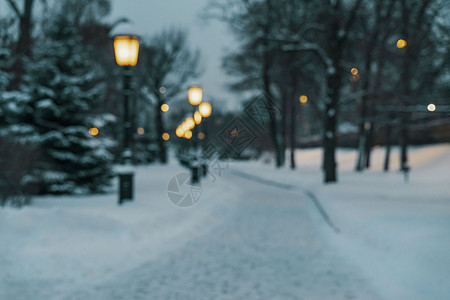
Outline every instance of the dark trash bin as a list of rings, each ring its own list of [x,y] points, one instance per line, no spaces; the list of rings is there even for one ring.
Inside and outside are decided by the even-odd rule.
[[[126,201],[132,201],[133,199],[133,178],[134,174],[132,172],[129,172],[125,173],[120,173],[119,176],[119,205]]]

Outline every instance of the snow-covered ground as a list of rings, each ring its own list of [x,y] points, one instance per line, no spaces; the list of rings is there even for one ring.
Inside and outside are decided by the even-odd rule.
[[[403,174],[398,171],[400,165],[398,149],[393,150],[391,164],[391,172],[386,174],[382,170],[385,149],[378,149],[374,152],[372,160],[372,170],[357,175],[354,171],[356,151],[341,150],[338,155],[338,160],[340,173],[339,184],[323,185],[319,183],[320,175],[316,169],[320,162],[321,152],[316,149],[296,152],[298,167],[296,171],[271,173],[271,168],[266,167],[264,172],[259,165],[244,166],[243,170],[267,179],[272,179],[293,186],[300,192],[314,192],[333,223],[340,230],[338,235],[322,226],[324,236],[332,242],[348,260],[358,266],[384,299],[450,299],[450,144],[433,146],[417,147],[412,148],[409,157],[412,170],[409,175],[409,181],[405,182]],[[234,168],[241,169],[241,165]]]
[[[259,162],[232,162],[228,171],[213,180],[205,178],[202,183],[202,194],[199,202],[191,208],[178,208],[168,200],[167,186],[173,176],[187,171],[175,163],[165,166],[156,165],[136,168],[136,200],[119,207],[116,193],[87,197],[48,197],[35,199],[32,206],[20,209],[0,208],[0,299],[308,299],[450,299],[450,144],[412,148],[410,156],[412,170],[409,182],[405,183],[402,174],[394,170],[385,175],[381,170],[383,150],[378,148],[374,153],[372,170],[359,174],[353,172],[356,152],[348,150],[339,150],[339,184],[325,185],[321,183],[320,163],[321,153],[319,149],[297,151],[297,170],[277,169]],[[392,160],[392,170],[398,169],[398,161]],[[314,194],[319,202],[312,201]]]

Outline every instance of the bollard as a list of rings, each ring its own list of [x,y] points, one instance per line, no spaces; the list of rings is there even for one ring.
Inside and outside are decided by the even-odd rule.
[[[200,170],[200,169],[197,165],[193,165],[192,167],[191,165],[191,175],[192,173],[191,180],[191,184],[195,184],[199,182]]]
[[[133,199],[133,178],[134,174],[131,172],[127,172],[129,173],[120,173],[119,176],[119,205],[126,201],[132,201]]]
[[[202,167],[202,176],[205,177],[207,175],[208,171],[208,165],[205,163],[203,163],[201,167]]]

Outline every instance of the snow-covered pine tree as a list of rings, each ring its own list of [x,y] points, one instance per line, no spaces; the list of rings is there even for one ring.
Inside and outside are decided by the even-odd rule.
[[[27,112],[22,121],[27,124],[33,124],[40,136],[40,147],[42,159],[38,164],[40,193],[74,193],[101,192],[109,183],[112,176],[111,164],[113,157],[109,150],[114,144],[113,140],[102,134],[102,127],[114,119],[111,115],[99,112],[96,108],[103,98],[103,74],[100,67],[89,58],[87,46],[82,44],[76,27],[65,14],[60,13],[54,16],[44,28],[45,35],[35,45],[32,51],[32,63],[26,64],[23,89],[31,98]],[[98,135],[91,135],[89,129],[95,127],[100,129]]]
[[[34,191],[31,183],[33,180],[33,168],[38,156],[38,152],[35,146],[38,139],[38,135],[31,124],[21,124],[19,121],[25,110],[25,108],[30,99],[26,93],[16,90],[7,90],[13,75],[9,70],[14,60],[10,45],[5,44],[3,38],[0,44],[0,205],[4,205],[7,203],[17,206],[21,206],[30,202],[30,196]]]

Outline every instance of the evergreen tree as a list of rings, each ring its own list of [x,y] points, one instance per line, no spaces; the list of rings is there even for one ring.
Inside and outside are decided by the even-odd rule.
[[[33,180],[32,171],[38,153],[35,147],[38,137],[32,125],[22,124],[18,122],[29,100],[28,95],[20,91],[14,90],[7,90],[7,87],[13,78],[13,74],[7,71],[14,60],[11,48],[5,41],[5,39],[1,39],[0,48],[0,205],[4,205],[7,203],[17,206],[29,203],[30,195],[33,191],[30,184]]]
[[[21,89],[31,96],[26,111],[22,116],[22,122],[26,124],[32,124],[40,137],[40,147],[42,158],[37,167],[39,178],[40,193],[56,193],[101,192],[112,176],[111,163],[113,158],[108,149],[114,144],[112,140],[102,135],[101,128],[113,119],[110,115],[97,112],[96,108],[102,97],[103,88],[101,67],[89,59],[86,46],[81,43],[81,39],[74,24],[67,15],[59,13],[44,27],[45,39],[41,40],[38,47],[34,47],[32,55],[32,63],[27,63],[25,67],[24,83]],[[89,128],[99,127],[101,132],[95,136],[91,135]]]

